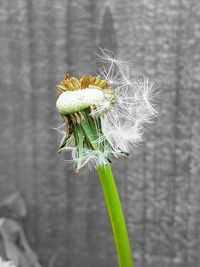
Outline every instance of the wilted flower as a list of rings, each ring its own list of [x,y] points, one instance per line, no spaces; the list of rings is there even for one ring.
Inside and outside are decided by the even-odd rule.
[[[15,262],[9,261],[4,261],[0,256],[0,267],[15,267],[17,266],[13,263]]]
[[[59,96],[57,102],[57,108],[62,116],[65,124],[67,128],[60,144],[58,152],[67,151],[71,151],[72,157],[72,161],[75,162],[77,171],[87,164],[87,166],[97,167],[100,165],[105,165],[112,161],[113,158],[117,158],[127,156],[133,146],[142,140],[143,128],[144,124],[150,122],[157,113],[152,102],[154,98],[155,94],[156,83],[150,84],[147,78],[144,77],[142,81],[136,80],[133,76],[131,68],[128,63],[112,57],[104,51],[102,51],[103,68],[100,69],[100,74],[96,76],[87,75],[78,79],[67,74],[63,81],[57,87]]]

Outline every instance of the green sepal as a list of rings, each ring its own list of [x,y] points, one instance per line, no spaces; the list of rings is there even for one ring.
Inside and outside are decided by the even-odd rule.
[[[91,125],[91,124],[88,119],[88,116],[83,123],[82,122],[81,126],[88,140],[87,140],[89,143],[89,147],[90,145],[92,149],[97,149],[97,147],[95,143],[95,142],[98,138],[97,131],[96,133],[96,128],[94,127],[95,125]],[[94,124],[94,122],[92,123]]]

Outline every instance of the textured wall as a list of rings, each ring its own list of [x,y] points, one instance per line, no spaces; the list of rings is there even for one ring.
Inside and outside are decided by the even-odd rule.
[[[96,53],[99,46],[108,48],[118,52],[135,63],[136,73],[144,73],[154,80],[159,79],[162,92],[160,98],[160,116],[155,125],[150,128],[144,145],[138,147],[136,156],[128,160],[115,163],[114,167],[126,215],[137,267],[169,266],[174,267],[196,267],[200,265],[200,128],[200,5],[198,0],[142,0],[100,0],[80,0],[76,1],[64,0],[0,0],[0,197],[19,189],[24,197],[29,211],[25,226],[30,243],[39,256],[43,265],[47,266],[51,255],[57,255],[56,267],[106,267],[117,266],[117,262],[113,239],[99,181],[95,173],[88,175],[74,176],[65,163],[56,153],[58,135],[52,128],[61,124],[55,106],[55,86],[65,73],[72,71],[80,74],[94,72],[97,66]]]

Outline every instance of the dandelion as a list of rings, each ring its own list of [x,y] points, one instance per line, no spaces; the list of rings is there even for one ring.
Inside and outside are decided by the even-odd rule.
[[[59,111],[60,112],[67,127],[62,139],[58,152],[71,151],[74,164],[77,172],[85,166],[88,166],[97,168],[103,161],[106,165],[114,159],[124,157],[130,153],[135,145],[142,140],[143,130],[143,125],[150,122],[157,113],[153,104],[153,99],[156,87],[155,83],[151,84],[145,76],[142,81],[137,80],[132,76],[130,68],[128,64],[115,58],[112,58],[104,52],[103,57],[104,66],[100,76],[84,76],[79,79],[71,76],[68,73],[62,82],[57,87],[59,96],[56,104]],[[99,156],[95,156],[96,152]]]
[[[130,246],[125,223],[121,206],[111,169],[109,164],[115,159],[126,157],[132,152],[137,143],[143,141],[143,133],[144,125],[151,122],[157,113],[154,101],[157,83],[150,83],[146,77],[141,80],[134,77],[132,69],[129,63],[116,57],[112,57],[103,49],[100,58],[102,65],[97,76],[86,75],[80,78],[77,78],[67,74],[57,87],[58,97],[56,104],[57,108],[61,115],[65,126],[66,126],[58,151],[60,153],[66,151],[71,152],[71,162],[73,162],[77,173],[85,166],[98,169],[99,174],[108,207],[120,263],[120,267],[132,267],[133,265]],[[62,132],[59,127],[58,132]]]

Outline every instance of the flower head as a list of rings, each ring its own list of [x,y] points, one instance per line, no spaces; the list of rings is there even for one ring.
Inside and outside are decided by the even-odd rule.
[[[103,60],[103,66],[99,75],[95,76],[87,75],[78,79],[67,74],[57,87],[57,91],[59,95],[56,105],[64,121],[66,128],[58,152],[67,151],[71,151],[72,161],[75,162],[77,171],[86,165],[97,167],[111,162],[113,158],[117,158],[128,155],[134,145],[142,140],[143,130],[144,123],[150,123],[157,113],[154,106],[153,101],[155,95],[156,83],[150,84],[147,78],[143,77],[142,81],[135,79],[130,66],[127,62],[112,57],[104,51],[101,57]]]

